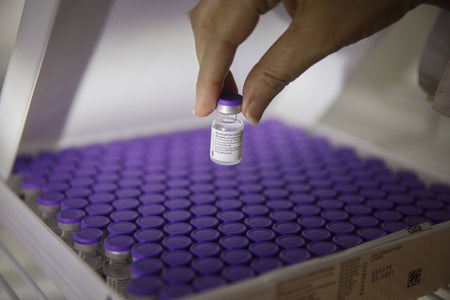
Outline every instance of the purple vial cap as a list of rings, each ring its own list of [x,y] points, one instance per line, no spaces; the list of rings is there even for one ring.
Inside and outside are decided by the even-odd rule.
[[[119,222],[117,223],[111,223],[107,228],[108,233],[112,236],[115,235],[133,235],[137,229],[137,227],[134,223],[128,222]]]
[[[244,223],[247,227],[252,228],[269,228],[273,224],[272,220],[266,217],[260,216],[252,216],[254,217],[249,217],[245,219]]]
[[[185,222],[190,220],[191,216],[192,216],[190,212],[185,210],[174,210],[172,211],[166,211],[163,215],[163,216],[167,221],[171,223],[180,222]]]
[[[424,209],[428,210],[432,210],[441,209],[443,206],[444,208],[444,202],[442,201],[431,199],[421,199],[416,202],[416,203],[418,206],[423,208]]]
[[[79,209],[66,209],[68,210],[61,211],[57,213],[56,218],[59,223],[68,224],[77,224],[81,222],[81,221],[85,216],[86,215],[84,211]]]
[[[358,227],[373,227],[377,226],[379,222],[378,219],[372,216],[364,215],[360,215],[362,216],[356,216],[352,217],[350,221],[351,221],[352,224]]]
[[[358,235],[354,234],[340,234],[335,236],[334,236],[332,240],[336,245],[343,249],[347,249],[358,245],[362,243],[363,241]]]
[[[244,266],[232,266],[224,268],[224,269],[221,274],[226,279],[230,282],[236,282],[244,280],[252,277],[255,276],[255,272],[250,267]]]
[[[276,244],[283,248],[287,249],[290,248],[298,248],[302,247],[305,243],[305,241],[302,237],[295,235],[282,235],[284,236],[280,236],[275,240]]]
[[[263,195],[259,194],[243,194],[245,195],[241,195],[239,199],[243,202],[248,205],[251,205],[262,204],[266,199]]]
[[[323,211],[321,214],[322,217],[327,220],[332,222],[335,221],[343,221],[347,219],[348,219],[349,215],[346,211],[342,210],[326,210],[328,211]]]
[[[287,200],[278,199],[276,200],[270,200],[266,202],[266,204],[272,211],[289,210],[293,206],[292,202],[291,202]]]
[[[272,229],[276,234],[281,235],[295,235],[299,234],[300,230],[301,230],[301,226],[296,223],[292,222],[281,222],[274,224],[272,227]]]
[[[222,261],[223,261],[229,265],[243,265],[247,264],[251,261],[252,257],[252,254],[248,251],[244,249],[229,249],[231,250],[226,250],[222,252],[221,257]]]
[[[145,258],[152,257],[159,257],[163,251],[163,249],[159,244],[153,243],[144,243],[142,244],[138,244],[133,246],[131,250],[131,254],[133,258],[133,259],[138,260]]]
[[[247,231],[246,236],[249,240],[256,242],[258,242],[271,241],[275,239],[276,235],[272,230],[264,228],[254,228]]]
[[[163,253],[161,258],[166,265],[170,267],[175,267],[188,265],[190,263],[192,259],[192,255],[188,252],[183,250],[174,250],[176,251],[171,251]]]
[[[65,199],[65,195],[61,193],[52,192],[48,193],[43,193],[39,194],[37,200],[40,205],[47,206],[55,206],[59,205],[61,201]]]
[[[220,189],[215,191],[215,193],[218,198],[223,199],[235,199],[239,198],[239,191],[234,189]]]
[[[290,201],[299,205],[305,204],[309,204],[314,202],[315,201],[315,197],[309,194],[294,194],[289,197]]]
[[[170,199],[185,198],[189,197],[190,193],[191,192],[187,189],[173,189],[165,191],[165,195]]]
[[[381,221],[397,221],[402,219],[402,214],[394,210],[382,210],[374,212],[374,216],[377,218]]]
[[[53,183],[49,183],[42,186],[42,191],[45,193],[51,192],[55,192],[62,193],[69,188],[69,185],[65,183],[57,182]]]
[[[307,250],[311,253],[316,256],[324,256],[335,252],[339,249],[338,248],[333,242],[327,241],[315,241],[307,245]]]
[[[398,205],[402,205],[409,204],[414,202],[414,198],[412,196],[406,195],[389,195],[386,199],[397,204]]]
[[[232,223],[227,223],[219,225],[218,230],[224,235],[240,235],[244,234],[247,229],[247,228],[244,224],[236,222],[230,222]]]
[[[217,218],[223,222],[227,223],[228,222],[240,222],[244,220],[245,216],[242,212],[238,211],[222,211],[217,213]]]
[[[363,204],[353,204],[345,206],[345,209],[347,212],[353,215],[364,215],[369,214],[372,212],[372,208],[370,206]]]
[[[134,210],[138,208],[140,204],[139,200],[130,198],[121,198],[123,199],[114,200],[112,203],[112,204],[116,211],[129,210]]]
[[[322,241],[330,239],[332,235],[330,232],[322,228],[310,228],[303,230],[302,235],[305,240],[312,241]]]
[[[376,189],[363,189],[358,193],[368,199],[377,199],[384,198],[386,194],[386,192],[382,190]]]
[[[409,226],[405,223],[397,221],[386,221],[388,222],[384,222],[381,224],[381,228],[388,233],[391,233],[405,229],[407,229]]]
[[[166,199],[164,195],[158,194],[147,194],[139,197],[139,199],[144,205],[149,204],[158,204],[163,203]]]
[[[281,268],[283,265],[281,261],[279,259],[270,257],[259,257],[261,258],[254,259],[251,264],[251,268],[258,274],[266,273],[275,269]]]
[[[130,268],[130,272],[133,277],[139,277],[155,275],[160,273],[163,268],[163,265],[161,261],[157,259],[153,258],[145,258],[138,260],[131,263]]]
[[[116,211],[111,213],[110,216],[111,220],[114,222],[134,222],[139,216],[140,215],[136,212],[132,210],[123,210],[121,211]]]
[[[70,182],[71,186],[74,187],[78,188],[85,187],[90,187],[94,182],[95,181],[89,178],[75,178],[77,179],[72,179]]]
[[[164,226],[164,232],[169,235],[185,235],[189,234],[192,230],[192,226],[190,224],[182,222],[175,222],[177,223],[166,224],[168,225]]]
[[[203,277],[199,277],[194,280],[193,285],[197,291],[201,292],[204,291],[217,287],[226,285],[226,280],[220,276],[201,276]]]
[[[155,242],[159,242],[164,238],[164,234],[159,230],[157,229],[147,228],[145,229],[141,229],[135,232],[133,236],[138,243]]]
[[[69,198],[71,199],[66,199],[61,201],[60,204],[60,208],[61,210],[74,209],[82,209],[86,207],[89,203],[86,199],[80,198]]]
[[[140,297],[144,297],[156,295],[158,291],[162,285],[162,281],[157,277],[151,276],[144,276],[146,277],[135,278],[130,280],[128,286],[128,290],[130,294]]]
[[[103,233],[100,229],[94,228],[83,228],[85,229],[80,229],[73,233],[72,237],[74,242],[79,243],[77,244],[90,245],[100,243],[103,237]]]
[[[165,224],[164,219],[158,216],[144,216],[139,218],[138,218],[135,223],[141,228],[143,229],[148,228],[162,228],[164,225]]]
[[[202,275],[211,275],[219,273],[223,268],[224,266],[223,262],[220,259],[212,257],[208,257],[206,258],[202,258],[194,259],[191,265],[192,269],[194,269],[197,274]]]
[[[115,198],[114,194],[110,193],[102,192],[104,193],[96,193],[92,194],[88,197],[89,201],[95,204],[96,203],[103,203],[108,204],[112,202]]]
[[[398,205],[397,207],[397,211],[406,216],[421,215],[425,212],[424,211],[420,206],[412,205]]]
[[[170,268],[164,269],[163,273],[162,271],[162,276],[165,281],[166,282],[171,285],[181,284],[185,284],[190,282],[194,279],[195,273],[190,268],[184,267],[178,267],[174,268]]]
[[[219,240],[219,244],[225,249],[239,249],[246,248],[249,244],[249,240],[245,237],[237,235],[232,235],[223,237]]]
[[[354,204],[363,203],[364,201],[364,197],[360,195],[352,194],[349,194],[345,195],[341,195],[338,199],[347,204]]]
[[[239,190],[244,194],[256,194],[262,191],[263,190],[263,186],[259,184],[255,183],[247,183],[239,186]]]
[[[307,250],[299,248],[288,248],[290,249],[285,249],[281,251],[279,256],[281,260],[285,263],[289,265],[301,262],[308,260],[311,256],[311,255]]]
[[[132,237],[125,235],[117,235],[113,236],[110,236],[106,238],[103,244],[104,249],[108,251],[115,252],[125,252],[130,251],[133,245],[134,245],[134,241]]]
[[[272,257],[277,255],[279,251],[279,247],[277,244],[270,242],[256,242],[258,243],[254,243],[249,246],[249,250],[254,256],[259,257]]]
[[[432,223],[430,219],[424,216],[409,216],[404,219],[405,223],[409,225],[410,226],[415,226],[424,223]]]
[[[197,205],[199,206],[194,206],[190,209],[191,213],[198,217],[199,216],[211,216],[216,214],[218,210],[215,206],[211,205]]]
[[[45,178],[43,176],[39,176],[35,175],[37,176],[27,176],[22,180],[20,184],[22,188],[27,189],[40,189],[46,182]]]
[[[193,293],[193,290],[190,285],[184,284],[177,284],[175,285],[167,285],[162,287],[159,292],[158,297],[159,300],[164,300],[175,299],[180,297],[189,295],[189,294]]]
[[[190,200],[195,203],[195,204],[200,205],[212,204],[216,199],[216,197],[212,194],[193,194],[195,195],[191,195]]]
[[[360,228],[357,232],[357,233],[362,239],[367,240],[373,240],[381,237],[385,235],[386,235],[386,233],[383,229],[376,227],[363,227],[365,228]]]
[[[371,206],[372,208],[376,210],[380,210],[389,209],[393,207],[395,205],[391,201],[383,199],[371,199],[367,201],[367,205]]]
[[[214,228],[218,226],[219,224],[219,220],[218,222],[217,218],[210,216],[202,216],[198,217],[194,217],[190,222],[192,226],[198,229],[203,228]]]
[[[324,210],[334,210],[343,207],[343,202],[338,200],[332,199],[321,199],[323,200],[318,200],[316,204]]]
[[[264,191],[264,195],[268,197],[269,199],[276,200],[287,199],[289,196],[289,191],[285,189],[281,189],[279,188],[277,189],[273,188],[271,189],[267,189]]]
[[[237,210],[242,206],[242,202],[238,200],[234,199],[229,199],[225,200],[219,200],[215,202],[215,205],[220,209],[223,211],[233,210]]]
[[[90,216],[94,216],[99,215],[108,216],[113,212],[113,208],[111,205],[107,204],[90,204],[92,205],[88,205],[85,209],[86,213]]]
[[[348,222],[339,221],[337,222],[328,223],[326,226],[326,229],[333,234],[337,235],[338,234],[352,233],[355,229],[355,226],[352,224]]]
[[[317,189],[313,191],[312,190],[312,195],[318,198],[323,199],[327,199],[334,198],[337,196],[337,192],[331,189]]]
[[[227,106],[241,106],[242,104],[242,96],[238,94],[230,93],[222,93],[217,101],[218,105]]]
[[[88,196],[92,193],[91,190],[88,188],[71,188],[67,190],[66,189],[65,193],[68,198],[89,197]]]
[[[201,242],[193,244],[190,248],[190,252],[196,256],[197,257],[201,258],[208,257],[217,256],[220,254],[221,250],[220,245],[219,247],[216,243],[208,242]]]
[[[321,210],[318,206],[314,205],[299,205],[295,207],[294,206],[294,210],[298,215],[303,216],[310,216],[319,214],[321,211]]]
[[[242,208],[242,212],[243,212],[249,216],[262,216],[268,214],[270,210],[269,209],[267,206],[263,205],[247,205]]]
[[[307,217],[302,217],[298,219],[298,223],[302,226],[308,228],[315,228],[324,226],[326,223],[325,219],[321,217],[317,216],[305,216]]]
[[[119,189],[115,191],[115,194],[119,199],[124,198],[138,198],[141,194],[141,193],[139,189],[135,189],[129,188],[127,189]]]
[[[105,216],[85,216],[81,221],[81,228],[95,228],[103,230],[107,228],[107,227],[110,223],[110,219]]]
[[[426,212],[426,217],[427,217],[433,221],[435,223],[439,223],[444,222],[450,220],[450,213],[449,211],[441,210],[431,210]]]
[[[269,217],[275,222],[288,222],[296,220],[298,216],[297,215],[294,211],[286,210],[281,210],[279,211],[274,211],[270,213]]]
[[[217,241],[220,237],[220,236],[219,232],[213,229],[209,228],[200,228],[202,229],[197,229],[191,232],[191,238],[198,242],[212,242]]]
[[[189,209],[189,208],[192,204],[189,200],[185,199],[173,199],[171,200],[166,200],[164,203],[165,206],[170,210],[182,210]]]

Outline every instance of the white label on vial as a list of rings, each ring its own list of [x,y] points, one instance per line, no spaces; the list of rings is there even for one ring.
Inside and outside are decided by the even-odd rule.
[[[115,277],[107,276],[106,279],[106,284],[114,290],[120,295],[126,297],[128,296],[128,283],[130,279],[130,277]]]
[[[238,161],[241,157],[242,150],[242,146],[243,130],[238,131],[234,132],[221,131],[211,127],[211,143],[210,156],[215,160],[223,162],[230,163]]]

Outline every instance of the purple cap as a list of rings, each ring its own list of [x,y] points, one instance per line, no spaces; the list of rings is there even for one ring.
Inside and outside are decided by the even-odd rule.
[[[272,270],[280,268],[284,265],[282,263],[279,259],[270,257],[262,257],[260,258],[254,259],[251,264],[251,268],[257,273],[260,274],[265,273]]]
[[[311,186],[307,184],[289,183],[291,184],[287,184],[287,188],[293,193],[306,193],[310,192],[311,188]]]
[[[397,207],[397,211],[406,216],[421,215],[425,212],[424,211],[420,206],[412,205],[398,205]]]
[[[128,222],[119,222],[117,223],[113,223],[109,225],[108,224],[107,230],[109,234],[109,235],[113,236],[114,235],[132,235],[136,232],[137,228],[137,227],[134,223]]]
[[[332,240],[336,245],[343,249],[347,249],[358,245],[362,243],[363,241],[358,235],[352,234],[340,234],[335,236],[334,236]]]
[[[272,230],[264,228],[254,228],[247,231],[246,236],[249,240],[256,242],[261,242],[272,241],[275,239],[276,235]]]
[[[103,237],[103,233],[100,229],[94,228],[83,228],[85,229],[80,229],[73,233],[72,236],[74,242],[80,244],[87,245],[91,245],[95,244],[100,243]]]
[[[322,227],[326,224],[326,220],[324,218],[316,216],[309,216],[305,217],[302,217],[298,219],[298,223],[302,226],[307,228],[311,228]]]
[[[88,205],[85,209],[86,213],[90,216],[95,216],[99,215],[108,216],[113,212],[113,208],[111,205],[107,204],[90,204],[92,205]]]
[[[116,211],[111,213],[110,216],[111,220],[114,222],[134,222],[139,216],[140,215],[136,212],[132,210],[123,210],[121,211]]]
[[[173,210],[182,210],[189,209],[189,208],[192,204],[189,200],[185,199],[174,199],[170,200],[166,200],[164,203],[164,204],[168,209]]]
[[[402,214],[397,211],[393,210],[379,210],[374,213],[374,216],[380,220],[381,221],[397,221],[402,219]]]
[[[266,199],[263,195],[259,194],[244,194],[239,197],[239,199],[243,202],[248,205],[259,204],[260,204],[264,203]]]
[[[381,224],[381,228],[388,233],[391,233],[405,229],[409,228],[408,224],[402,222],[396,221],[386,221],[388,222],[384,222]]]
[[[205,257],[207,258],[202,258],[194,259],[191,265],[192,268],[197,274],[202,275],[212,275],[221,272],[224,266],[223,262],[220,259],[212,257]]]
[[[162,281],[157,277],[149,276],[144,276],[146,277],[135,278],[130,280],[128,284],[128,290],[131,295],[134,295],[140,297],[146,297],[155,295],[159,292],[158,291],[162,285]]]
[[[367,201],[367,205],[371,206],[373,209],[378,210],[383,210],[392,208],[394,205],[394,203],[388,200],[382,199],[371,199]]]
[[[362,239],[367,240],[373,240],[381,237],[385,235],[386,235],[386,233],[383,229],[375,227],[363,227],[365,228],[360,228],[357,232],[357,233]]]
[[[123,198],[127,199],[128,198],[137,198],[141,195],[141,191],[138,189],[129,188],[125,189],[119,189],[115,191],[115,195],[120,199]]]
[[[263,205],[247,205],[242,208],[242,212],[243,212],[249,216],[262,216],[268,214],[270,210],[269,209],[267,206]]]
[[[247,247],[249,243],[248,239],[242,236],[234,235],[235,236],[231,235],[230,236],[226,236],[221,238],[219,242],[220,245],[225,249],[240,249],[245,248]]]
[[[181,284],[185,284],[190,282],[194,279],[195,273],[190,268],[184,267],[177,267],[175,268],[170,268],[166,269],[162,272],[162,276],[165,281],[166,282],[171,285]]]
[[[162,271],[163,267],[163,265],[161,261],[157,259],[153,258],[144,258],[139,260],[138,260],[131,263],[130,268],[130,272],[133,277],[141,277],[154,275],[158,274]]]
[[[237,186],[238,184],[236,180],[232,179],[216,179],[214,182],[214,183],[218,188],[223,189],[233,188]]]
[[[331,199],[336,197],[337,196],[337,192],[331,189],[317,189],[313,191],[312,190],[312,195],[320,199]]]
[[[276,200],[270,200],[266,202],[266,205],[273,211],[287,210],[291,209],[293,205],[292,202],[291,202],[287,200],[278,199]]]
[[[347,204],[356,204],[363,203],[364,201],[364,197],[360,195],[352,194],[347,194],[339,197],[340,198],[338,199]]]
[[[354,194],[358,192],[358,187],[352,184],[344,183],[340,183],[342,184],[336,184],[334,188],[337,191],[342,195],[347,195]]]
[[[355,226],[352,224],[348,222],[345,222],[340,221],[336,222],[329,223],[326,225],[326,229],[333,234],[337,235],[338,234],[352,233],[355,229]]]
[[[252,277],[255,276],[255,272],[250,267],[244,266],[230,266],[230,267],[223,268],[225,269],[221,273],[224,278],[230,282],[236,282],[244,280]]]
[[[369,214],[372,212],[372,208],[368,205],[362,204],[349,204],[351,205],[346,205],[345,210],[349,213],[353,215],[364,215]]]
[[[111,193],[103,192],[101,193],[95,193],[90,195],[88,199],[89,199],[89,201],[95,204],[98,203],[105,203],[109,204],[110,203],[115,199],[115,195]]]
[[[159,244],[153,243],[145,243],[141,244],[135,244],[131,250],[131,254],[134,260],[139,260],[144,258],[153,257],[159,257],[163,251],[163,249]]]
[[[377,226],[379,222],[378,219],[372,216],[364,215],[359,215],[361,216],[356,216],[352,217],[350,221],[351,221],[352,224],[358,227],[373,227]]]
[[[239,186],[239,190],[244,194],[257,194],[263,190],[263,186],[259,184],[255,183],[246,183],[248,184],[243,184]]]
[[[219,225],[218,230],[224,235],[240,235],[244,234],[247,229],[245,225],[241,223],[235,222],[229,222],[231,223],[227,223]]]
[[[211,205],[200,205],[196,206],[193,206],[190,211],[191,211],[191,213],[198,217],[201,216],[211,216],[216,214],[218,210],[215,206]]]
[[[170,236],[163,239],[162,244],[166,249],[170,251],[175,250],[184,250],[190,247],[192,243],[192,241],[189,237],[183,236]]]
[[[129,210],[134,210],[138,208],[140,204],[140,201],[136,199],[130,198],[120,198],[122,199],[114,200],[112,203],[112,204],[116,211]]]
[[[61,211],[57,213],[56,218],[58,222],[58,223],[67,224],[77,224],[81,222],[81,221],[85,216],[86,215],[84,211],[79,209],[66,209],[68,210]]]
[[[186,210],[174,210],[172,211],[166,211],[163,215],[163,216],[167,221],[171,223],[180,222],[186,222],[190,220],[191,216],[192,216],[190,212]]]
[[[319,214],[321,211],[320,207],[319,207],[315,205],[299,205],[295,207],[294,206],[294,210],[298,215],[303,216],[310,216]]]
[[[164,232],[169,235],[185,235],[189,234],[192,230],[192,226],[190,224],[182,222],[176,222],[174,223],[168,224],[164,226]]]
[[[74,187],[79,188],[84,187],[88,188],[89,187],[93,184],[94,184],[94,180],[89,178],[75,178],[71,180],[70,179],[70,183],[72,187]]]
[[[42,190],[44,193],[53,192],[64,193],[69,187],[69,185],[65,183],[57,182],[53,183],[48,183],[42,186]]]
[[[158,216],[144,216],[139,218],[138,218],[135,223],[142,229],[149,228],[157,228],[155,229],[161,228],[163,227],[165,223],[163,218],[162,218]]]
[[[328,241],[314,241],[307,245],[307,250],[315,256],[323,256],[328,255],[337,251],[338,247],[332,242]]]
[[[220,236],[219,232],[213,229],[209,228],[204,228],[200,229],[197,229],[191,232],[191,238],[198,242],[212,242],[217,241],[220,237]]]
[[[311,256],[311,255],[307,250],[299,248],[288,248],[290,249],[285,249],[281,251],[279,256],[281,260],[285,263],[289,265],[301,262],[308,260]]]
[[[235,199],[239,198],[239,191],[234,189],[220,189],[215,191],[215,193],[218,198],[223,199]]]
[[[299,205],[305,204],[309,204],[314,202],[315,201],[315,197],[309,194],[306,194],[300,193],[298,194],[294,194],[289,197],[289,199],[290,201]]]
[[[103,244],[103,248],[108,251],[115,252],[129,252],[134,244],[134,241],[132,237],[125,235],[116,235],[114,236],[110,236],[106,238]]]
[[[445,205],[443,201],[436,200],[432,199],[421,199],[416,202],[416,203],[418,206],[424,208],[422,209],[431,210],[441,209]]]
[[[182,250],[174,250],[176,251],[171,251],[163,253],[161,259],[162,257],[163,262],[170,267],[176,267],[188,265],[191,261],[192,260],[192,256],[189,252]]]
[[[300,230],[301,230],[301,226],[296,223],[292,222],[281,222],[274,224],[272,227],[272,229],[276,234],[281,235],[295,235],[299,234]]]
[[[323,200],[318,200],[316,204],[324,210],[333,210],[338,209],[343,207],[343,202],[338,200],[332,199],[321,199]]]
[[[84,209],[89,203],[86,199],[80,198],[72,198],[68,199],[65,199],[60,202],[60,208],[61,210],[74,209]]]
[[[267,189],[264,191],[264,195],[270,199],[276,200],[287,199],[289,196],[289,191],[285,189],[277,188],[273,188],[271,189]]]
[[[285,249],[292,248],[298,248],[302,247],[305,243],[305,241],[302,237],[295,235],[285,235],[278,237],[275,242],[277,243],[276,244],[283,248],[287,248]]]
[[[439,223],[444,222],[450,220],[450,213],[449,211],[441,210],[429,210],[431,211],[427,211],[425,215],[435,223]]]
[[[35,175],[37,176],[35,176],[27,176],[23,179],[22,180],[20,184],[23,189],[39,189],[46,184],[46,179],[42,176]]]
[[[347,219],[348,219],[349,215],[346,211],[342,210],[328,210],[322,212],[321,215],[323,218],[331,222],[338,221],[343,221]]]
[[[216,199],[216,197],[212,194],[193,194],[195,195],[191,195],[190,200],[196,204],[199,205],[212,204]]]
[[[418,200],[423,199],[433,199],[436,197],[436,193],[435,191],[427,190],[412,190],[414,191],[410,191],[409,194]]]
[[[60,193],[52,192],[48,193],[42,193],[38,195],[37,201],[40,205],[47,206],[58,206],[62,200],[66,199],[65,198],[64,194]]]
[[[242,111],[241,110],[242,100],[242,96],[238,94],[230,93],[222,93],[217,101],[217,105],[216,110],[222,113],[227,114],[237,114]]]
[[[82,219],[80,224],[81,228],[96,228],[101,230],[105,230],[110,223],[110,219],[105,216],[87,216]]]
[[[99,184],[108,183],[112,183],[116,182],[117,179],[118,181],[119,176],[114,172],[108,173],[104,172],[106,173],[102,173],[96,176],[96,182]]]
[[[192,184],[190,187],[190,189],[194,194],[207,193],[214,191],[215,188],[213,184],[205,183],[195,183],[197,184]]]
[[[390,195],[387,197],[387,201],[388,200],[397,204],[397,205],[401,205],[410,204],[414,202],[414,198],[412,196],[406,195]]]
[[[226,250],[222,252],[221,257],[222,261],[223,261],[229,265],[243,265],[247,264],[251,261],[252,257],[252,254],[248,251],[244,249],[229,249],[231,250]]]
[[[238,200],[234,199],[229,199],[225,200],[219,200],[215,202],[215,204],[220,210],[224,211],[233,210],[237,210],[242,206],[242,202]]]
[[[386,194],[386,192],[382,190],[376,189],[363,189],[358,193],[368,199],[377,199],[384,198]]]
[[[138,243],[155,242],[159,242],[163,239],[164,235],[161,231],[157,229],[148,228],[146,229],[141,229],[135,232],[133,236]]]
[[[277,255],[279,251],[279,247],[277,244],[270,242],[256,242],[258,243],[254,243],[249,246],[249,250],[254,256],[259,257],[270,257],[275,256]]]
[[[171,188],[177,189],[180,188],[185,188],[189,186],[190,182],[189,180],[185,179],[170,179],[165,182],[168,187]]]
[[[167,198],[163,195],[159,194],[147,194],[139,197],[140,202],[144,204],[144,205],[149,204],[158,204],[163,203],[166,199]]]
[[[188,198],[190,194],[190,191],[187,189],[172,189],[165,191],[164,195],[165,194],[169,199],[171,199]]]
[[[67,190],[66,189],[65,193],[68,198],[88,197],[92,192],[91,191],[89,188],[71,188]]]
[[[269,217],[275,222],[288,222],[296,220],[298,216],[297,215],[294,211],[286,210],[281,210],[279,211],[274,211],[270,213]]]
[[[217,256],[220,254],[221,248],[216,243],[208,242],[201,242],[193,244],[190,248],[190,252],[196,256],[197,257],[202,258],[206,257]]]
[[[239,222],[244,220],[245,216],[242,212],[238,211],[234,210],[236,211],[222,211],[217,213],[217,218],[223,222],[227,223],[230,222]]]
[[[332,235],[330,232],[322,228],[310,228],[303,230],[302,235],[302,236],[305,240],[312,241],[322,241],[330,239]]]
[[[424,223],[432,223],[430,219],[424,216],[409,216],[404,219],[405,223],[409,225],[410,226],[415,226]]]
[[[217,218],[210,216],[201,216],[197,217],[194,217],[191,221],[190,223],[196,228],[214,228],[218,226],[219,224],[219,220],[218,222]]]
[[[197,291],[201,291],[200,292],[208,290],[217,287],[222,286],[227,284],[226,280],[220,276],[201,276],[203,277],[199,277],[194,280],[193,285]]]
[[[272,220],[266,217],[260,216],[252,216],[254,217],[250,217],[246,218],[244,222],[247,227],[252,228],[267,228],[271,227],[273,223]]]

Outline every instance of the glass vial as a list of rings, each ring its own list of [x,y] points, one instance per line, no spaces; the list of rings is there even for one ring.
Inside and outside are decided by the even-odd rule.
[[[69,209],[62,211],[58,212],[56,216],[57,221],[57,225],[60,231],[60,237],[70,248],[74,249],[74,244],[72,236],[74,232],[80,228],[80,222],[86,215],[84,211],[79,209]]]
[[[103,233],[100,229],[94,228],[86,228],[77,230],[73,235],[74,248],[77,252],[80,258],[88,264],[99,276],[103,277],[103,272],[104,258],[100,251],[100,246],[103,239]]]
[[[47,225],[51,230],[58,234],[60,233],[57,223],[56,216],[60,209],[60,202],[65,199],[64,194],[60,193],[56,193],[50,192],[52,193],[43,193],[39,194],[37,200],[38,204],[38,208],[41,218]]]
[[[242,96],[237,94],[222,94],[218,100],[216,109],[217,115],[216,119],[212,122],[211,133],[210,157],[213,162],[222,165],[234,165],[239,163],[242,158],[242,146],[244,123],[236,116],[241,112]]]
[[[124,235],[117,235],[115,236],[111,236],[106,238],[103,245],[105,256],[105,264],[103,269],[103,273],[106,278],[106,284],[126,299],[128,295],[128,283],[130,279],[130,269],[131,257],[130,253],[131,249],[134,244],[134,241],[132,237]]]

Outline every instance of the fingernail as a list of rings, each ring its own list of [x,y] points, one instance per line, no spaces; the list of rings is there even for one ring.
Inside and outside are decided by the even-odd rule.
[[[195,107],[192,111],[192,113],[194,116],[198,116],[196,114],[196,110]]]
[[[246,111],[246,113],[245,115],[248,121],[251,125],[256,126],[258,125],[260,120],[252,116],[252,112],[251,114],[252,108],[255,104],[255,103],[253,100],[249,105]]]

